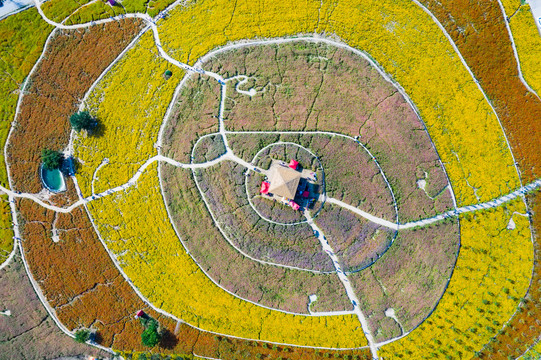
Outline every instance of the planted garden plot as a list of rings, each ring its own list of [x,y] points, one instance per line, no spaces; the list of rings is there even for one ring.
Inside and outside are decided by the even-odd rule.
[[[524,202],[517,200],[509,205],[465,216],[461,221],[461,244],[460,253],[449,284],[436,309],[429,318],[404,339],[392,343],[382,348],[382,356],[394,357],[401,353],[407,354],[414,358],[429,358],[437,355],[442,350],[452,357],[473,357],[476,350],[482,348],[493,337],[497,335],[498,329],[512,316],[520,302],[520,298],[527,290],[531,273],[531,265],[532,247],[527,218],[512,215],[524,212]],[[516,222],[516,227],[512,229],[507,227],[511,216]],[[464,312],[469,316],[461,316]]]
[[[224,237],[210,216],[204,204],[199,201],[200,195],[189,170],[182,170],[166,164],[162,169],[163,183],[167,184],[164,189],[167,205],[177,232],[189,252],[208,276],[222,287],[242,298],[273,308],[300,313],[309,313],[309,296],[317,293],[317,301],[310,306],[310,310],[314,312],[347,310],[351,307],[339,281],[335,274],[318,274],[297,269],[291,269],[258,262],[239,253]],[[252,241],[257,241],[256,236],[251,234]]]
[[[40,207],[27,201],[21,204],[22,213],[26,221],[23,236],[27,239],[24,243],[25,255],[36,280],[40,284],[49,303],[55,310],[60,320],[70,329],[76,329],[80,327],[94,327],[100,336],[99,343],[108,346],[115,346],[114,339],[121,338],[120,334],[126,329],[126,323],[134,320],[131,314],[140,307],[148,312],[148,307],[144,306],[116,269],[98,240],[90,222],[83,211],[79,210],[72,214],[65,215],[48,212],[44,214],[39,212]],[[51,236],[54,222],[60,239],[56,243]],[[114,299],[123,299],[121,304]],[[43,226],[46,222],[49,226]]]
[[[396,212],[390,190],[386,184],[383,176],[376,163],[366,150],[352,139],[340,136],[334,136],[330,134],[313,134],[309,132],[305,134],[238,134],[234,133],[229,135],[230,145],[234,152],[242,155],[244,159],[255,159],[257,152],[274,143],[287,142],[299,145],[309,150],[316,156],[321,168],[325,172],[324,179],[321,175],[317,178],[325,183],[324,189],[327,196],[339,199],[370,213],[391,221],[396,221]],[[254,176],[258,179],[262,176],[254,173],[249,180],[250,182]]]
[[[525,79],[528,84],[537,94],[541,93],[541,74],[537,71],[541,66],[541,60],[536,55],[541,49],[541,36],[539,36],[539,31],[536,25],[534,16],[532,14],[530,5],[527,3],[522,5],[514,14],[514,9],[506,9],[506,15],[508,11],[512,16],[510,24],[520,63],[522,72]]]
[[[517,312],[514,313],[512,318],[504,325],[502,331],[493,337],[483,348],[480,355],[481,359],[503,359],[507,356],[519,356],[525,353],[526,350],[537,342],[540,335],[539,326],[541,313],[539,300],[541,295],[541,274],[539,269],[538,262],[541,251],[538,231],[535,235],[533,245],[535,265],[531,278],[528,292],[519,305]],[[536,192],[527,198],[530,210],[533,214],[531,219],[535,230],[541,228],[541,192]],[[510,297],[516,297],[516,295],[512,295],[511,290],[515,284],[510,283],[506,283],[505,288],[501,289]],[[507,346],[507,344],[512,344],[512,346]]]
[[[25,78],[29,73],[33,65],[38,58],[48,35],[52,27],[42,20],[36,10],[30,9],[20,13],[12,15],[0,22],[0,37],[3,41],[0,45],[0,70],[0,143],[5,144],[12,120],[15,114],[18,96],[17,91],[22,85]],[[13,250],[13,230],[11,224],[11,216],[7,202],[3,202],[4,206],[0,214],[0,221],[3,234],[0,241],[0,264],[4,262]],[[0,183],[3,187],[8,185],[7,171],[4,157],[5,153],[1,151],[0,156],[2,164],[0,168]],[[3,197],[3,201],[8,201],[7,197]],[[12,56],[15,50],[17,57]]]
[[[68,336],[64,334],[58,329],[37,297],[25,271],[19,254],[10,265],[0,271],[0,292],[2,296],[1,302],[2,310],[0,314],[0,350],[2,354],[2,358],[7,360],[51,358],[86,355],[99,356],[107,356],[107,353],[85,344],[77,344]]]
[[[226,148],[221,135],[217,134],[215,135],[211,135],[200,139],[197,143],[193,151],[193,163],[203,163],[218,159],[220,157],[226,153]]]
[[[377,341],[384,341],[411,331],[424,321],[436,307],[445,290],[457,258],[459,243],[458,221],[450,221],[428,227],[410,230],[400,230],[392,245],[382,257],[369,268],[351,275],[350,278],[366,310],[370,325],[375,330]],[[395,319],[387,314],[389,308],[397,319]]]
[[[216,349],[226,349],[224,358],[235,359],[235,349],[252,348],[242,341],[223,337],[217,338],[210,334],[163,316],[150,309],[134,292],[120,274],[97,238],[89,221],[83,212],[77,212],[71,215],[57,214],[56,222],[51,212],[41,214],[39,206],[26,202],[21,204],[22,214],[27,223],[24,234],[26,257],[35,278],[60,320],[71,329],[82,327],[90,327],[99,335],[95,340],[101,345],[127,351],[141,351],[145,349],[140,342],[141,325],[133,316],[139,309],[159,320],[167,334],[158,348],[159,352],[182,354],[191,352],[193,348],[197,348],[200,355],[217,356]],[[40,225],[46,222],[55,223],[60,239],[56,243],[51,237],[51,229]]]
[[[260,217],[248,201],[244,181],[244,168],[229,162],[224,162],[213,167],[202,170],[196,170],[195,177],[202,194],[206,199],[210,211],[227,238],[237,249],[255,259],[278,265],[290,266],[308,270],[328,272],[333,271],[332,263],[321,247],[310,226],[304,223],[291,226],[270,222]]]
[[[348,272],[357,272],[371,265],[387,251],[396,236],[396,231],[369,221],[343,208],[330,204],[326,204],[316,219],[318,225],[326,235],[327,239],[339,258],[344,270]]]
[[[2,70],[0,73],[0,86],[1,92],[0,111],[1,127],[0,136],[2,144],[4,144],[9,132],[10,125],[15,113],[18,96],[17,91],[22,85],[24,80],[31,70],[33,65],[39,57],[45,43],[47,37],[52,29],[52,27],[42,20],[38,13],[34,8],[8,17],[0,22],[0,36],[2,39],[0,55],[2,59],[0,66]],[[3,164],[0,171],[0,181],[2,185],[7,185],[7,173]],[[4,159],[4,151],[0,156]],[[17,56],[12,56],[16,50]]]
[[[220,88],[218,83],[208,81],[199,75],[191,74],[186,74],[187,79],[185,83],[182,87],[178,96],[175,100],[173,111],[166,120],[165,127],[163,131],[162,148],[163,154],[178,161],[185,162],[189,162],[192,150],[196,143],[204,134],[214,133],[218,131],[218,120],[217,120],[219,109],[216,105],[220,102]]]
[[[124,358],[146,358],[162,354],[226,359],[263,358],[489,358],[518,357],[540,337],[536,324],[536,269],[531,273],[536,255],[537,202],[530,192],[538,187],[535,143],[538,99],[523,79],[536,83],[535,74],[519,71],[508,31],[523,23],[524,7],[509,0],[478,4],[364,0],[360,3],[309,1],[301,7],[288,0],[263,5],[241,0],[232,3],[224,0],[178,3],[151,19],[170,2],[80,2],[80,7],[55,0],[37,5],[40,15],[69,23],[93,21],[71,30],[57,30],[25,93],[14,88],[6,109],[20,99],[21,120],[15,127],[7,152],[10,167],[7,206],[18,214],[12,222],[26,262],[58,319],[71,331],[86,326],[98,331],[97,343],[121,351]],[[73,151],[78,161],[76,181],[67,183],[67,193],[49,197],[30,174],[39,162],[39,148],[50,145]],[[99,136],[69,136],[65,115],[81,106],[100,120]],[[96,19],[133,12],[132,35],[145,24],[145,32],[102,74],[129,41],[121,15],[95,24]],[[515,45],[526,70],[536,63],[527,51],[538,46],[524,26],[524,35]],[[159,322],[156,347],[146,349],[148,331]],[[101,61],[91,52],[102,44],[111,52]],[[114,41],[91,33],[113,28]],[[78,53],[89,55],[79,62],[74,60]],[[59,114],[65,117],[63,124],[53,120]],[[517,153],[516,163],[506,138]]]
[[[178,238],[168,217],[158,181],[157,167],[153,165],[139,178],[137,186],[117,195],[105,197],[89,203],[90,211],[100,233],[109,249],[115,256],[125,273],[148,299],[152,303],[161,303],[161,308],[191,324],[196,324],[199,329],[251,339],[256,339],[284,344],[301,345],[316,343],[329,348],[354,348],[366,346],[367,343],[356,316],[349,313],[332,316],[311,316],[291,314],[267,308],[242,300],[221,288],[205,275],[187,252]],[[153,240],[148,242],[149,224],[140,220],[144,218],[154,219],[151,231]],[[283,332],[283,322],[290,323],[289,327]],[[143,198],[146,206],[137,206]],[[242,179],[242,172],[239,172],[238,177]]]
[[[366,183],[357,182],[357,172],[349,170],[358,166],[362,179],[379,172],[378,166],[369,162],[377,162],[393,190],[402,221],[406,222],[432,216],[450,209],[453,204],[446,174],[424,126],[406,100],[390,82],[386,81],[376,68],[360,55],[328,45],[300,42],[283,45],[250,46],[218,54],[205,64],[209,69],[222,71],[227,77],[243,74],[244,69],[258,69],[249,72],[248,81],[236,83],[229,88],[224,122],[232,137],[256,137],[255,145],[266,144],[265,139],[271,134],[235,134],[235,130],[250,131],[307,131],[295,139],[301,143],[310,143],[313,138],[326,144],[316,143],[310,148],[327,161],[332,158],[333,162],[328,172],[329,192],[354,206],[362,206],[363,199],[374,195],[374,189],[365,187]],[[386,205],[375,206],[370,198],[367,211],[380,213]],[[325,131],[349,137],[327,136],[310,134],[311,131]],[[256,96],[247,96],[236,90],[257,89]],[[204,98],[212,98],[207,86],[202,90]],[[244,148],[238,149],[244,157]],[[346,158],[339,154],[350,154]]]
[[[537,135],[540,131],[541,126],[538,120],[541,116],[541,101],[537,95],[529,91],[521,81],[518,75],[518,69],[511,42],[505,24],[506,20],[498,3],[486,2],[479,3],[474,6],[468,6],[468,11],[464,12],[465,4],[451,1],[439,2],[426,0],[422,2],[438,17],[457,45],[486,94],[490,98],[509,139],[509,144],[513,150],[525,181],[529,182],[540,176],[538,163],[541,163],[541,156],[539,152],[534,150],[538,144]],[[466,33],[461,33],[461,29],[465,23],[471,24]],[[518,10],[520,4],[517,0],[514,10]],[[509,6],[508,18],[513,15]],[[483,52],[477,51],[482,43]],[[537,38],[531,44],[534,48]],[[519,37],[524,34],[517,33]]]
[[[148,158],[157,153],[155,145],[162,121],[179,79],[184,75],[179,69],[168,80],[163,76],[170,64],[158,56],[150,33],[145,33],[141,38],[103,78],[89,95],[84,107],[99,120],[103,128],[100,136],[79,137],[74,140],[75,154],[82,165],[78,170],[78,179],[83,195],[88,196],[92,194],[92,182],[96,193],[124,184],[131,178]],[[107,165],[99,167],[107,159]]]
[[[112,23],[98,26],[88,30],[74,30],[63,32],[58,31],[49,44],[47,55],[39,64],[31,79],[30,84],[21,106],[21,111],[11,135],[7,153],[12,181],[15,190],[37,194],[43,187],[38,174],[41,163],[41,150],[48,149],[62,152],[68,145],[71,129],[69,121],[70,115],[76,112],[86,91],[105,69],[132,39],[140,28],[140,22],[129,19],[119,23]],[[90,55],[100,48],[102,61],[98,62],[92,60]]]

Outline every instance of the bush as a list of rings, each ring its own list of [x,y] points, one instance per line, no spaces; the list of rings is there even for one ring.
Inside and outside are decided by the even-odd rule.
[[[73,129],[78,132],[84,129],[88,131],[93,129],[97,126],[97,122],[87,111],[81,111],[83,112],[78,112],[71,115],[70,119],[70,123]]]
[[[63,160],[63,156],[61,152],[52,150],[50,149],[43,149],[41,154],[41,158],[43,165],[45,169],[50,170],[58,169],[61,165]]]
[[[145,329],[141,335],[143,345],[149,347],[154,347],[160,342],[161,338],[161,334],[159,328],[159,324],[155,319],[150,319],[146,322]]]
[[[81,329],[75,332],[75,341],[77,341],[79,343],[84,343],[89,340],[91,335],[90,330],[86,329]]]

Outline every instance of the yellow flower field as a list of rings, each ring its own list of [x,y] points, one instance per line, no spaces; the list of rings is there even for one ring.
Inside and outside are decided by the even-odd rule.
[[[61,22],[80,7],[90,2],[92,0],[80,0],[76,1],[70,0],[52,0],[42,3],[41,7],[45,15],[50,19],[56,22]]]
[[[117,258],[126,273],[143,294],[155,305],[202,329],[235,336],[298,345],[330,347],[360,347],[368,345],[355,315],[314,317],[287,314],[263,308],[241,300],[225,292],[212,283],[191,259],[178,239],[169,221],[160,191],[156,164],[153,164],[144,174],[134,188],[90,203],[91,210],[99,230],[110,250],[117,254]]]
[[[7,195],[1,195],[0,198],[0,264],[2,264],[9,256],[13,249],[13,229],[11,223],[12,219],[10,211],[9,202]]]
[[[136,0],[130,0],[116,1],[116,6],[111,6],[108,1],[89,2],[85,0],[86,5],[79,7],[78,3],[64,4],[67,0],[50,0],[43,4],[53,3],[57,13],[61,4],[67,9],[71,9],[70,13],[66,10],[62,13],[70,15],[65,24],[76,24],[89,22],[93,20],[103,19],[120,14],[133,13],[146,13],[154,18],[161,11],[174,2],[174,0],[152,0],[148,1]],[[54,14],[56,11],[50,11],[45,14]]]
[[[541,36],[537,28],[528,4],[524,4],[512,18],[510,24],[511,29],[519,58],[522,72],[525,79],[531,88],[539,94],[541,94]]]
[[[176,59],[193,63],[210,50],[234,40],[275,37],[317,32],[336,35],[353,47],[366,51],[403,87],[419,111],[449,174],[459,205],[466,205],[489,200],[516,189],[519,183],[511,155],[496,117],[444,35],[427,14],[410,1],[394,0],[352,2],[286,1],[261,4],[245,1],[232,2],[203,0],[189,6],[176,8],[167,20],[158,22],[163,48]],[[140,179],[136,188],[90,203],[90,209],[102,235],[132,281],[152,303],[203,329],[244,337],[302,345],[351,347],[367,345],[357,320],[352,316],[312,317],[293,316],[265,309],[240,300],[217,288],[197,267],[181,246],[168,220],[158,184],[156,166],[152,165]],[[407,338],[383,348],[384,355],[421,351],[421,346],[429,346],[431,336],[449,328],[448,323],[452,319],[459,334],[446,332],[441,347],[452,346],[456,338],[474,351],[491,335],[490,328],[499,329],[492,321],[504,323],[514,310],[518,302],[510,297],[518,298],[524,294],[531,270],[531,243],[527,219],[515,215],[516,230],[504,230],[513,211],[524,212],[523,203],[517,202],[508,208],[472,215],[464,219],[462,227],[462,248],[451,285],[430,321]],[[94,172],[105,157],[111,161],[96,173],[96,192],[125,183],[145,160],[156,154],[154,145],[166,108],[183,73],[158,57],[150,34],[145,34],[140,41],[104,79],[90,97],[87,105],[105,126],[102,137],[81,137],[76,142],[76,155],[82,163],[78,176],[84,195],[89,195]],[[501,285],[508,278],[516,283],[509,285],[509,296],[502,294]],[[166,69],[173,69],[173,77],[166,82],[161,76]],[[478,315],[490,312],[489,320],[480,320]],[[465,311],[459,313],[453,310],[463,306]],[[474,327],[475,335],[465,332]]]
[[[160,32],[164,48],[179,60],[193,62],[211,49],[237,39],[260,37],[273,37],[317,31],[336,33],[353,46],[366,51],[403,86],[418,108],[450,176],[459,206],[489,200],[516,188],[518,181],[504,137],[496,118],[445,37],[427,15],[414,4],[406,1],[395,2],[367,0],[362,8],[343,2],[337,3],[332,13],[324,6],[317,21],[319,3],[308,1],[302,11],[290,12],[284,3],[268,5],[260,16],[253,17],[260,9],[238,2],[231,24],[224,14],[231,10],[227,1],[216,2],[202,1],[186,8],[176,8],[168,20],[160,22]],[[122,138],[127,144],[127,151],[115,145],[122,158],[121,177],[106,172],[109,165],[100,170],[102,182],[117,184],[135,169],[143,154],[149,156],[166,107],[171,98],[175,79],[171,79],[164,85],[159,73],[169,67],[162,59],[157,59],[149,33],[143,37],[136,49],[130,51],[126,57],[102,83],[89,102],[95,110],[99,101],[98,115],[105,124],[114,123],[114,137],[109,130],[103,138],[86,140],[81,145],[88,147],[90,142],[94,152],[99,148],[101,153],[87,169],[95,169],[103,157],[114,155],[105,149],[112,146],[111,139]],[[132,129],[132,122],[143,123],[151,128]],[[153,80],[143,92],[144,75]],[[274,22],[281,10],[284,14],[278,27]],[[168,23],[180,24],[191,31],[182,31],[178,26],[167,26]],[[129,82],[135,86],[122,87],[121,82]],[[139,154],[132,154],[135,143]],[[129,125],[124,124],[128,112]],[[147,66],[158,62],[155,67]]]
[[[113,7],[105,2],[99,1],[97,2],[89,3],[88,5],[79,8],[70,15],[66,21],[66,24],[70,25],[74,24],[87,23],[94,20],[106,18],[122,14],[127,14],[123,7],[119,7],[117,6]]]
[[[97,172],[94,184],[96,193],[126,183],[147,159],[157,154],[154,144],[157,140],[158,131],[179,79],[183,76],[183,71],[177,69],[158,56],[153,41],[152,35],[149,31],[141,39],[97,86],[87,101],[87,107],[100,121],[104,127],[102,136],[80,137],[75,141],[76,155],[83,165],[78,173],[78,180],[84,195],[91,195],[91,183],[95,170],[105,158],[109,159],[109,164],[104,166]],[[163,73],[168,69],[173,70],[173,76],[168,80],[164,80]]]
[[[528,288],[531,276],[533,257],[533,248],[528,218],[524,216],[526,209],[521,198],[506,205],[487,211],[471,213],[461,218],[461,248],[457,263],[449,285],[434,313],[419,327],[406,337],[381,348],[380,355],[385,359],[401,358],[420,359],[434,358],[433,354],[449,355],[456,359],[469,358],[483,347],[501,328],[504,323],[511,317]],[[516,228],[507,229],[511,218]]]
[[[350,45],[367,52],[402,86],[418,108],[449,174],[459,204],[464,205],[488,200],[516,188],[519,184],[510,153],[497,119],[446,38],[430,17],[410,1],[384,1],[366,0],[359,3],[345,1],[329,3],[325,2],[319,11],[320,1],[308,1],[301,6],[280,2],[265,4],[264,12],[250,2],[237,2],[233,18],[223,15],[231,12],[231,5],[227,0],[215,1],[202,1],[185,8],[175,8],[168,20],[159,23],[160,35],[165,49],[178,60],[192,62],[214,48],[235,40],[259,38],[271,38],[305,33],[322,32],[337,35]],[[168,26],[169,22],[184,26]]]

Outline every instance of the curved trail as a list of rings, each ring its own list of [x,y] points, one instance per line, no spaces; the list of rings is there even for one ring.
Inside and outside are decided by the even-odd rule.
[[[157,155],[147,160],[125,184],[106,190],[100,193],[85,197],[79,192],[80,200],[67,207],[61,207],[53,205],[47,203],[35,194],[15,192],[0,185],[0,191],[8,195],[11,203],[15,202],[14,198],[20,198],[32,200],[41,206],[49,210],[62,213],[68,213],[80,206],[101,198],[127,189],[136,185],[138,180],[146,169],[155,162],[161,161],[180,168],[189,169],[200,169],[210,167],[227,160],[235,162],[252,171],[256,170],[265,173],[265,169],[260,169],[231,153],[225,153],[225,154],[211,161],[200,163],[182,163],[162,155]],[[524,186],[513,192],[487,202],[457,208],[435,216],[408,223],[394,223],[367,213],[360,209],[334,198],[326,198],[327,202],[343,207],[361,216],[370,221],[394,230],[405,229],[426,226],[439,221],[464,213],[497,207],[516,198],[541,187],[541,178],[525,186]]]
[[[248,183],[247,179],[248,173],[246,171],[245,178],[245,190],[247,199],[250,206],[255,213],[262,219],[272,224],[283,226],[292,226],[301,224],[309,222],[307,220],[299,221],[291,223],[281,223],[270,219],[264,216],[260,212],[254,204],[249,194]],[[262,152],[271,147],[277,145],[293,145],[306,151],[319,162],[320,166],[323,176],[322,180],[323,182],[323,189],[325,188],[325,184],[324,179],[325,179],[324,170],[322,166],[318,156],[304,146],[292,142],[282,141],[278,141],[265,146],[256,153],[250,163],[254,163],[255,161]],[[320,197],[320,201],[324,203],[326,198],[326,194]],[[264,171],[263,174],[270,178],[269,171]],[[319,209],[316,213],[316,217],[319,211]]]
[[[304,268],[272,262],[253,257],[240,248],[231,240],[221,224],[218,220],[207,199],[207,197],[202,190],[197,178],[194,173],[193,176],[194,182],[203,201],[214,223],[224,238],[238,253],[251,260],[262,264],[280,267],[287,269],[310,272],[316,274],[329,274],[333,271],[323,271]],[[265,174],[268,172],[242,160],[242,162],[238,162],[242,159],[230,154],[226,153],[217,159],[231,160],[236,162],[248,169],[248,171],[257,171]],[[177,234],[183,245],[194,261],[199,265],[198,261],[196,260],[188,250],[177,231],[175,223],[169,214],[169,210],[167,210],[170,220]],[[196,147],[195,144],[192,149],[191,158],[193,158]],[[199,268],[206,274],[209,279],[213,280],[202,267]],[[230,291],[224,288],[220,284],[216,283],[215,284],[229,293]],[[209,136],[213,134],[208,134],[205,136]],[[233,294],[233,295],[238,297],[237,295]],[[263,305],[257,304],[257,305],[261,306]],[[159,180],[161,181],[161,176]],[[250,301],[245,299],[243,300]]]
[[[523,75],[521,67],[518,53],[512,32],[509,24],[510,20],[501,1],[502,0],[497,0],[503,16],[504,17],[504,21],[512,47],[514,56],[516,61],[517,65],[518,76],[520,80],[530,93],[534,94],[540,101],[541,99],[535,90],[531,88],[525,79]]]
[[[225,80],[221,75],[177,61],[163,50],[155,20],[161,18],[161,13],[154,19],[147,14],[137,13],[121,15],[109,18],[76,25],[66,25],[49,20],[41,8],[39,0],[34,0],[37,9],[44,21],[57,28],[69,30],[85,28],[96,25],[120,20],[126,18],[136,18],[144,20],[152,30],[154,39],[160,55],[166,60],[172,64],[187,71],[210,76],[219,82],[222,87],[219,117],[219,132],[223,138],[226,149],[226,153],[221,157],[210,162],[198,164],[183,164],[169,158],[159,155],[150,158],[126,184],[110,189],[99,194],[84,198],[67,208],[61,208],[47,204],[31,194],[16,194],[0,186],[0,190],[5,191],[9,196],[28,198],[51,210],[62,212],[68,212],[85,203],[122,190],[134,185],[144,169],[155,161],[163,161],[179,167],[192,169],[209,167],[223,160],[232,160],[247,168],[254,168],[251,164],[234,155],[227,142],[227,133],[280,133],[269,131],[245,131],[235,132],[226,130],[223,121],[224,104],[226,97],[226,82],[237,79],[241,79],[241,83],[237,84],[236,90],[243,94],[251,96],[255,95],[254,88],[248,91],[238,90],[238,86],[247,81],[247,76],[239,75]],[[539,180],[526,186],[522,186],[519,190],[486,203],[463,207],[430,218],[403,224],[390,222],[376,217],[335,199],[328,199],[330,202],[348,209],[376,223],[396,230],[400,228],[404,229],[427,225],[462,213],[498,206],[540,186]],[[278,44],[297,41],[327,42],[324,38],[310,37],[299,37],[257,41],[247,44],[251,46],[261,44]],[[474,80],[476,80],[456,46],[437,19],[422,5],[417,0],[413,1],[426,12],[442,30],[459,56],[461,61]],[[239,47],[248,46],[244,42],[216,50],[213,54]],[[316,132],[294,132],[298,133],[322,133],[332,135],[341,135],[336,133],[315,131]],[[392,82],[392,80],[376,66],[376,68],[385,79]],[[337,46],[351,48],[347,45],[332,41]],[[180,2],[175,2],[168,9],[176,6]],[[483,94],[478,81],[475,81]],[[203,58],[195,64],[200,65]],[[362,52],[362,56],[367,57]]]
[[[224,83],[224,78],[218,74],[194,67],[176,60],[170,56],[163,50],[156,24],[156,21],[161,17],[163,12],[154,18],[147,14],[139,13],[130,13],[111,17],[107,19],[98,20],[74,25],[66,25],[62,23],[58,23],[48,18],[41,8],[41,4],[38,0],[34,0],[34,3],[40,15],[44,21],[56,28],[67,30],[83,29],[88,27],[107,23],[121,20],[127,18],[134,18],[143,20],[152,30],[155,43],[160,55],[166,60],[172,64],[187,71],[200,73],[201,74],[210,76],[222,84]],[[178,0],[167,9],[170,9],[179,4]]]
[[[396,224],[374,216],[334,198],[327,198],[327,202],[343,207],[365,218],[370,221],[394,230],[407,229],[426,226],[443,220],[451,217],[455,217],[461,214],[480,210],[484,210],[496,207],[522,196],[529,192],[541,187],[541,179],[539,179],[525,186],[524,186],[513,192],[487,202],[466,206],[460,207],[432,217],[402,224],[400,223]]]
[[[331,259],[336,270],[336,272],[345,289],[347,295],[351,302],[353,307],[353,311],[358,318],[365,336],[368,342],[373,358],[374,359],[378,359],[376,342],[369,328],[366,318],[360,308],[358,299],[353,288],[350,283],[345,272],[342,270],[337,256],[325,237],[322,231],[314,222],[309,212],[306,210],[304,214],[307,220],[307,222],[318,235],[318,239],[323,249]]]

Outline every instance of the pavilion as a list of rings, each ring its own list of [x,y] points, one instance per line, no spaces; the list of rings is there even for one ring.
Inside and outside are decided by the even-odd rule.
[[[299,210],[300,206],[294,200],[296,196],[303,173],[297,169],[299,163],[295,160],[291,160],[289,164],[279,161],[273,160],[268,173],[268,181],[264,181],[261,185],[260,193],[270,196],[276,200],[280,200],[292,207],[295,210]]]
[[[301,177],[301,173],[288,167],[279,165],[271,167],[269,192],[276,195],[281,196],[288,199],[292,199],[295,197],[296,193]]]

